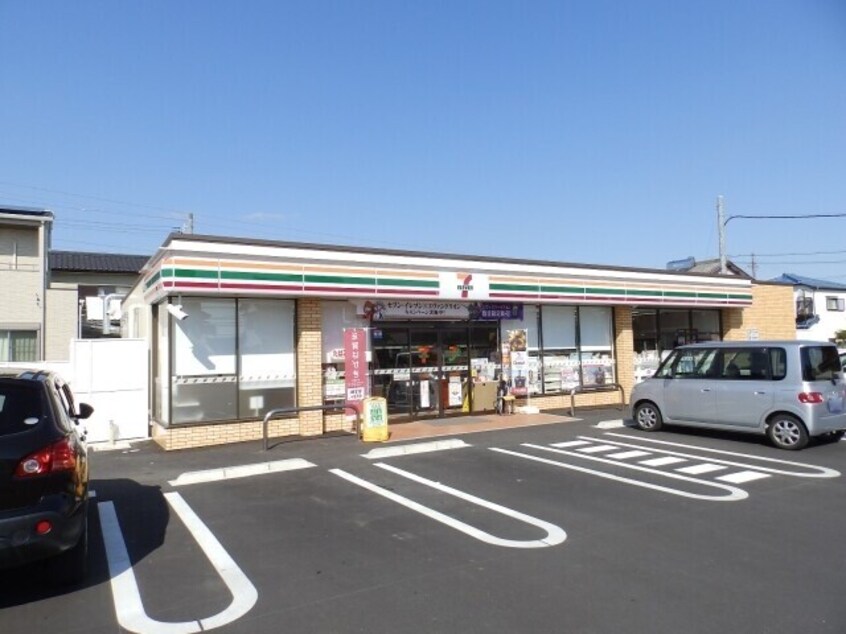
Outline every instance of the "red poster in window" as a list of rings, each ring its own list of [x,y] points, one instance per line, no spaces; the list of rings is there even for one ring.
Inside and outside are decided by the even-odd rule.
[[[347,328],[344,332],[345,401],[347,405],[352,405],[359,409],[362,400],[368,395],[368,373],[366,355],[366,330],[362,328]]]

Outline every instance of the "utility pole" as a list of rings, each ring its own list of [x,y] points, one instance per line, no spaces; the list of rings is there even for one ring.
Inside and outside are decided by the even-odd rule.
[[[186,226],[186,234],[194,234],[194,214],[189,211]]]
[[[752,277],[757,280],[757,264],[755,259],[755,255],[753,252],[751,255],[751,267]]]
[[[726,257],[724,208],[723,201],[723,195],[718,195],[716,204],[718,219],[719,250],[720,262],[720,273],[723,275],[727,274],[727,261]]]

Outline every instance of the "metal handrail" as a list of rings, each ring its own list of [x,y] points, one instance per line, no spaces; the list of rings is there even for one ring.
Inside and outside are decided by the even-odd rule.
[[[270,419],[278,415],[285,414],[298,413],[304,411],[311,411],[348,410],[352,410],[356,416],[355,422],[357,434],[360,436],[360,414],[357,407],[350,405],[324,405],[295,407],[277,408],[269,410],[264,416],[262,426],[263,451],[268,451],[268,426]]]
[[[584,393],[604,391],[619,390],[621,394],[621,406],[617,409],[623,409],[626,403],[625,396],[625,389],[618,383],[611,383],[601,386],[576,386],[570,390],[570,397],[571,401],[570,408],[570,415],[575,417],[575,393]]]

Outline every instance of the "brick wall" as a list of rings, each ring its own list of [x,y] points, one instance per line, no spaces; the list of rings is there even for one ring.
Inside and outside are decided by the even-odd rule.
[[[297,399],[299,407],[323,405],[322,369],[321,300],[313,298],[297,299]],[[299,433],[304,436],[323,434],[323,417],[322,411],[301,412],[299,416]]]
[[[152,426],[152,439],[165,450],[175,450],[259,440],[262,438],[262,421],[201,425],[185,427],[173,427],[166,429],[155,422]],[[300,426],[297,418],[274,419],[268,423],[268,437],[274,437],[298,435]]]
[[[753,302],[752,306],[743,308],[728,308],[722,310],[723,328],[723,339],[731,341],[748,340],[752,332],[756,330],[758,339],[796,339],[795,312],[792,285],[756,283],[752,285]]]

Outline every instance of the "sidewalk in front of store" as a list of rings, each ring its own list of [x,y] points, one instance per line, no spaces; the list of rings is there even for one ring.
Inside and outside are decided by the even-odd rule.
[[[601,409],[576,411],[576,417],[569,416],[569,410],[566,414],[550,412],[532,413],[492,414],[433,419],[400,423],[389,425],[389,437],[387,442],[398,442],[458,435],[549,424],[573,422],[593,418],[600,420],[611,418],[616,419],[624,419],[624,411],[615,409],[603,408]]]

